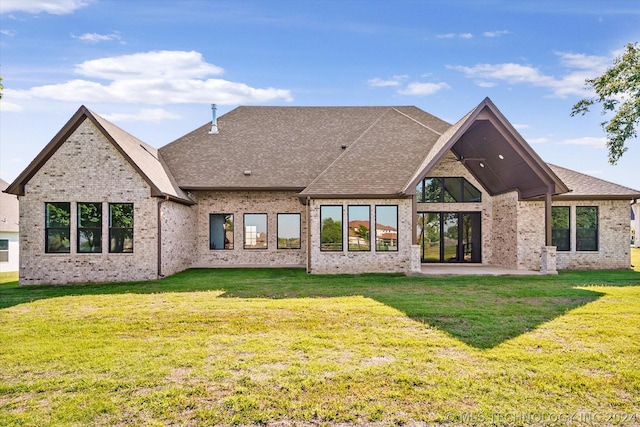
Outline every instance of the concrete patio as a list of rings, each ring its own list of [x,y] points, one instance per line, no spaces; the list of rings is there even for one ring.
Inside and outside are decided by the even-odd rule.
[[[511,269],[495,266],[476,264],[422,264],[420,274],[431,276],[460,276],[464,275],[505,276],[528,276],[535,275],[537,276],[541,274],[539,271]]]

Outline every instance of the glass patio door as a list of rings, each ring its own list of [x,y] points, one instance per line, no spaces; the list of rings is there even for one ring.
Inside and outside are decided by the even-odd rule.
[[[432,262],[477,263],[481,262],[481,212],[419,212],[417,218],[418,243],[421,248],[421,261],[425,263]]]

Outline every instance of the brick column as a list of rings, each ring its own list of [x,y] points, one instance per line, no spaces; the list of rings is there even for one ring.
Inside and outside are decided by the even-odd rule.
[[[409,274],[421,274],[420,249],[420,245],[411,245],[410,252]]]
[[[541,246],[541,267],[540,274],[545,275],[557,275],[558,273],[556,263],[556,246]]]

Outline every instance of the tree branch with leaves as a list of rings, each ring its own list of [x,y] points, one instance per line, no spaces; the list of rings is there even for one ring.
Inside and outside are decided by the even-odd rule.
[[[636,42],[627,44],[622,54],[615,58],[613,65],[600,76],[595,78],[585,80],[587,87],[592,88],[596,93],[595,97],[582,99],[572,107],[571,116],[586,114],[591,106],[597,103],[602,105],[602,115],[609,113],[614,113],[610,120],[605,120],[601,124],[607,135],[607,147],[609,151],[609,162],[615,165],[627,150],[626,142],[637,136],[637,128],[640,123],[640,44]]]

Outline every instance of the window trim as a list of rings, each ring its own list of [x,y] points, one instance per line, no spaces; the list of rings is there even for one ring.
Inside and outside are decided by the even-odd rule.
[[[82,254],[89,254],[102,253],[103,249],[102,244],[103,238],[102,240],[103,211],[102,202],[77,202],[76,205],[77,220],[76,225],[76,233],[77,253]],[[100,222],[99,227],[82,227],[80,218],[81,214],[81,205],[91,205],[99,205],[98,209],[100,216]],[[81,236],[83,230],[95,230],[99,231],[99,246],[96,247],[100,250],[94,251],[81,250]]]
[[[319,226],[320,230],[319,234],[320,242],[320,251],[330,253],[337,253],[344,252],[344,205],[340,204],[329,204],[327,205],[320,205],[319,219]],[[338,249],[327,249],[323,248],[322,238],[323,236],[322,230],[323,226],[323,217],[322,213],[323,207],[339,207],[341,214],[341,230],[340,237],[341,235],[340,248]]]
[[[71,202],[45,202],[45,237],[44,241],[45,247],[45,253],[50,254],[69,254],[71,251],[71,224],[72,220],[71,209]],[[69,225],[66,227],[49,227],[48,205],[68,205]],[[69,244],[66,250],[59,251],[54,251],[50,250],[49,237],[49,230],[56,230],[67,231],[67,239],[69,240]],[[63,248],[65,246],[60,246]]]
[[[243,249],[248,250],[267,250],[269,246],[269,241],[268,243],[269,235],[268,214],[263,212],[261,213],[243,213]],[[266,233],[265,242],[265,247],[247,247],[247,243],[246,218],[249,215],[263,215],[265,218],[265,228],[266,226],[265,235]]]
[[[135,221],[135,207],[134,203],[124,202],[117,202],[112,203],[108,203],[109,227],[109,254],[130,254],[134,253],[135,247],[134,243]],[[112,227],[112,215],[111,210],[113,205],[131,205],[132,223],[132,227]],[[111,245],[112,239],[112,234],[113,230],[128,230],[131,229],[131,250],[129,251],[121,250],[123,251],[117,251],[113,250]]]
[[[361,205],[347,205],[347,252],[372,252],[371,237],[371,205],[359,204]],[[351,229],[349,225],[351,221],[350,211],[352,207],[355,208],[362,208],[366,207],[368,210],[369,235],[368,244],[368,248],[362,249],[351,249],[351,246],[349,242],[350,235],[349,234]]]
[[[285,212],[281,213],[276,213],[276,248],[279,250],[300,250],[302,247],[302,217],[300,213],[288,213]],[[298,247],[280,247],[280,216],[298,216],[298,236],[297,238],[299,242]]]
[[[399,252],[399,245],[400,241],[399,234],[399,205],[394,204],[392,205],[375,205],[375,248],[376,252],[381,252],[385,253],[390,252]],[[396,222],[395,226],[396,234],[396,244],[394,250],[380,250],[378,244],[378,207],[395,207],[396,217],[395,215]],[[385,225],[384,223],[380,225]]]

